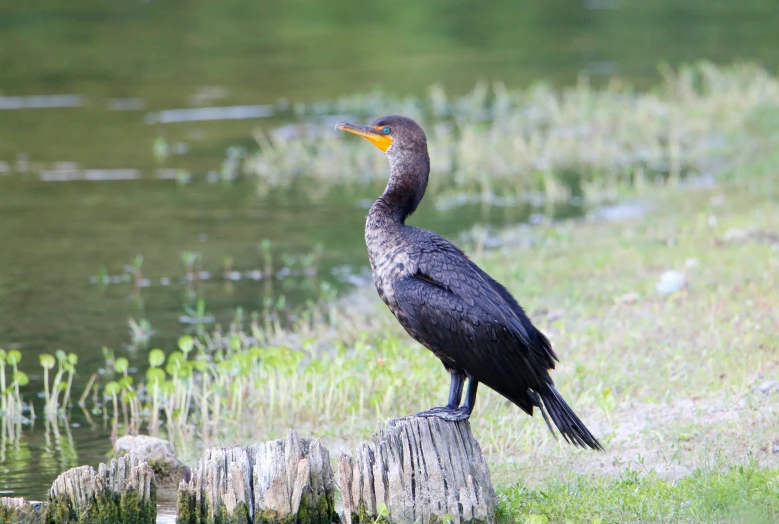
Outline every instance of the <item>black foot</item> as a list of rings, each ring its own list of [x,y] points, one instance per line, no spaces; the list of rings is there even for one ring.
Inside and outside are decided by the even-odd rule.
[[[466,420],[470,417],[471,410],[465,406],[456,408],[448,407],[434,407],[429,410],[418,413],[414,416],[421,417],[436,417],[445,420],[454,422]]]

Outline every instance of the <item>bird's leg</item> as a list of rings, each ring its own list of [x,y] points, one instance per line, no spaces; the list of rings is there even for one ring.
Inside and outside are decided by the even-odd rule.
[[[463,389],[465,378],[465,373],[455,370],[450,370],[451,378],[448,402],[446,407],[453,409],[459,407],[462,396]]]
[[[466,375],[461,371],[446,367],[450,373],[451,377],[449,397],[447,405],[443,407],[435,407],[421,413],[417,414],[417,416],[436,416],[440,413],[447,413],[455,411],[459,407],[461,399]]]
[[[475,406],[477,392],[478,386],[478,382],[474,377],[469,377],[468,385],[466,393],[466,397],[465,402],[460,409],[466,412],[467,416],[469,417],[473,410]]]
[[[418,413],[416,416],[425,417],[436,417],[450,421],[459,421],[468,419],[475,404],[478,381],[471,377],[469,379],[465,402],[462,406],[459,405],[462,397],[462,392],[466,375],[462,371],[450,370],[452,379],[450,389],[449,400],[447,406],[443,407],[436,407],[426,411]]]

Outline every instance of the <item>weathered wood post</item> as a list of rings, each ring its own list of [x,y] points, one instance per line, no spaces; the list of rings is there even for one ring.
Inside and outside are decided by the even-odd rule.
[[[8,523],[19,524],[37,524],[41,522],[43,517],[41,509],[43,503],[37,502],[27,502],[24,498],[4,497],[0,497],[0,524]]]
[[[148,463],[155,473],[155,483],[158,499],[165,498],[167,494],[175,497],[177,486],[185,477],[188,468],[177,458],[173,447],[169,441],[154,437],[142,435],[127,435],[115,440],[113,456],[119,458],[129,454],[135,455]],[[171,489],[169,494],[166,488]]]
[[[272,441],[257,445],[208,449],[198,468],[192,470],[191,478],[180,483],[178,495],[178,524],[225,523],[272,523],[331,524],[335,513],[334,506],[335,485],[328,452],[318,439],[301,438],[291,429],[286,439]]]
[[[62,473],[54,482],[49,493],[48,503],[45,512],[45,521],[49,524],[84,523],[112,523],[153,524],[156,520],[156,492],[153,470],[145,461],[141,461],[137,456],[131,454],[124,457],[111,460],[110,465],[100,464],[97,472],[90,466],[81,466]]]
[[[408,417],[390,420],[383,431],[373,436],[372,442],[363,442],[358,447],[356,457],[347,452],[342,452],[338,460],[337,473],[344,506],[344,516],[347,524],[371,524],[380,515],[379,507],[384,504],[390,514],[384,516],[392,523],[426,523],[447,520],[457,523],[493,523],[495,519],[496,501],[487,466],[478,443],[473,436],[468,421],[448,422],[435,418]]]

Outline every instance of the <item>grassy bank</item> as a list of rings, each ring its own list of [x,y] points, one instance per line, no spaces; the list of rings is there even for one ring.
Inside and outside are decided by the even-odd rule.
[[[779,80],[756,66],[740,65],[724,68],[705,62],[674,71],[663,70],[655,90],[639,93],[615,78],[604,88],[592,86],[586,79],[564,90],[541,84],[525,89],[512,89],[502,85],[480,85],[462,97],[449,97],[441,87],[432,87],[427,98],[399,98],[379,93],[346,97],[335,101],[295,106],[303,120],[319,115],[336,115],[366,123],[383,114],[401,113],[419,120],[427,132],[432,164],[431,189],[436,200],[464,194],[489,201],[497,196],[522,200],[529,196],[554,201],[582,195],[592,201],[607,197],[624,184],[673,184],[685,177],[726,171],[732,164],[733,154],[744,146],[743,138],[755,121],[779,113]],[[245,164],[245,172],[256,176],[262,192],[304,181],[300,186],[320,195],[329,185],[383,182],[386,178],[385,158],[359,141],[335,132],[319,122],[310,125],[290,126],[255,135],[260,148]]]
[[[776,521],[779,516],[779,468],[760,468],[756,463],[731,467],[698,469],[687,476],[668,481],[639,469],[627,469],[616,477],[580,477],[562,480],[554,479],[535,489],[517,485],[504,490],[504,519],[511,522],[519,521],[528,524],[543,524],[547,522],[574,523],[621,523],[634,522],[768,524]]]
[[[529,418],[490,390],[482,390],[471,424],[487,455],[508,516],[536,522],[628,522],[699,522],[770,521],[778,516],[779,456],[779,314],[779,185],[775,176],[779,163],[768,142],[757,152],[762,160],[741,168],[739,174],[711,186],[643,192],[648,215],[619,222],[597,220],[540,226],[512,235],[513,246],[474,255],[480,264],[513,291],[540,328],[549,335],[562,361],[554,373],[557,386],[606,448],[604,453],[584,452],[554,441],[540,417]],[[309,316],[292,332],[269,332],[261,325],[237,322],[220,333],[197,339],[183,338],[177,351],[150,351],[151,370],[143,377],[132,377],[119,361],[114,376],[99,380],[84,402],[88,411],[134,425],[153,433],[158,426],[192,460],[200,451],[186,444],[198,441],[205,446],[278,438],[290,427],[325,438],[332,449],[356,444],[387,418],[409,414],[443,402],[449,385],[446,373],[432,355],[409,339],[370,290],[344,303]],[[667,295],[657,291],[663,273],[670,269],[683,275],[684,285]],[[60,384],[70,373],[65,354]],[[59,368],[47,359],[52,377]]]
[[[471,424],[487,456],[506,520],[525,522],[773,522],[779,518],[779,208],[777,126],[770,110],[739,116],[732,108],[720,116],[745,128],[728,139],[730,170],[706,183],[635,187],[628,191],[646,214],[618,221],[598,219],[547,224],[503,233],[504,247],[484,252],[478,239],[469,250],[480,265],[510,289],[554,344],[561,361],[553,375],[560,391],[607,449],[602,453],[582,451],[555,441],[540,417],[530,418],[485,387],[481,392]],[[45,371],[47,408],[37,414],[62,421],[78,406],[62,407],[64,398],[79,399],[86,415],[115,421],[121,432],[128,428],[170,437],[183,457],[192,463],[202,447],[260,441],[283,436],[289,426],[324,439],[333,452],[367,438],[379,422],[442,404],[448,391],[448,377],[437,359],[407,336],[371,290],[310,312],[290,332],[244,317],[208,336],[182,338],[177,347],[149,351],[150,371],[134,377],[124,359],[116,359],[87,392],[70,390],[70,379],[79,363],[64,353],[39,360]],[[4,443],[18,439],[21,415],[30,416],[23,395],[26,378],[15,372],[21,353],[0,353]],[[698,123],[719,126],[702,108],[707,117]],[[756,88],[755,100],[772,92]],[[623,128],[614,140],[632,133]],[[371,148],[359,145],[383,162]]]

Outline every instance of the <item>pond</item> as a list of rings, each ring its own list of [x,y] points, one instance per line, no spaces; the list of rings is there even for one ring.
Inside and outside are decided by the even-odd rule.
[[[381,187],[335,191],[315,203],[290,190],[259,197],[253,179],[222,175],[227,148],[253,149],[252,131],[291,120],[291,102],[328,99],[377,87],[396,93],[422,94],[430,84],[440,83],[453,93],[466,92],[481,78],[519,86],[543,79],[565,85],[584,72],[597,80],[619,74],[642,88],[656,82],[658,61],[676,63],[706,58],[721,62],[749,58],[776,67],[779,13],[768,0],[675,2],[598,0],[519,3],[505,0],[482,5],[477,17],[470,1],[454,0],[411,3],[319,2],[314,0],[249,2],[149,1],[111,5],[83,0],[64,3],[48,0],[30,6],[5,2],[0,13],[0,347],[22,349],[22,369],[31,376],[28,397],[42,388],[37,354],[61,349],[79,355],[76,392],[104,362],[103,346],[142,367],[148,346],[171,347],[177,336],[192,327],[187,321],[202,298],[207,318],[228,323],[239,307],[248,315],[282,299],[290,312],[335,290],[341,292],[365,279],[367,260],[361,234],[367,205]],[[46,431],[42,423],[26,428],[23,443],[0,445],[0,493],[41,499],[54,477],[67,467],[101,461],[110,446],[106,429],[76,417],[68,431]],[[462,206],[443,211],[425,202],[412,222],[454,239],[475,224],[499,226],[524,222],[538,209]],[[128,319],[147,322],[153,333],[146,344],[133,344]],[[307,257],[318,269],[313,277],[284,271]],[[263,240],[273,256],[273,279],[264,279]],[[187,280],[187,256],[197,255],[195,283]],[[568,217],[583,212],[579,206],[562,206],[555,213]]]

